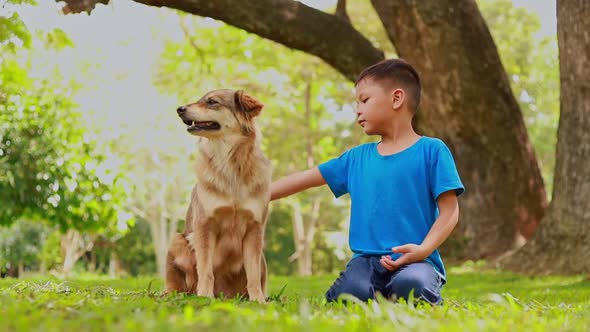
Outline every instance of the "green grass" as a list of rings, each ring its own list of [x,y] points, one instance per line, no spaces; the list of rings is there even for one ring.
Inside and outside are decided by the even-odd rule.
[[[382,301],[365,304],[327,304],[322,295],[336,276],[316,276],[308,278],[284,277],[270,277],[269,290],[272,301],[265,305],[235,299],[215,300],[183,295],[163,296],[161,279],[144,277],[138,278],[112,279],[97,277],[79,277],[67,281],[55,279],[0,280],[0,331],[186,331],[204,330],[213,331],[478,331],[586,331],[590,325],[590,282],[583,277],[527,277],[495,271],[477,271],[470,267],[450,268],[449,282],[443,290],[445,305],[434,307]]]

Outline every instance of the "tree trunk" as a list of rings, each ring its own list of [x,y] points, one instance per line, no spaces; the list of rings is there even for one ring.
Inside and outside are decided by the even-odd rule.
[[[21,262],[19,262],[18,265],[18,274],[19,278],[23,278],[24,276],[24,264]]]
[[[294,254],[290,256],[289,261],[297,259],[298,267],[298,272],[300,276],[307,276],[312,275],[313,257],[312,253],[313,243],[317,227],[317,223],[319,218],[319,212],[321,201],[317,198],[313,200],[311,212],[308,216],[303,214],[300,201],[294,198],[293,205],[293,225],[295,246],[296,250]],[[313,155],[312,121],[311,94],[312,85],[309,79],[306,86],[304,98],[305,106],[305,142],[307,158],[307,167],[310,168],[315,165],[315,159]],[[303,221],[307,218],[307,224]]]
[[[111,278],[115,278],[120,276],[121,268],[121,263],[116,252],[113,250],[110,255],[109,264],[109,275]]]
[[[69,276],[75,264],[79,259],[87,250],[91,249],[91,244],[86,244],[81,234],[77,231],[73,229],[69,229],[66,234],[62,235],[61,242],[61,246],[63,261],[63,272],[65,276]]]
[[[93,251],[91,251],[90,254],[90,261],[88,264],[88,272],[93,273],[97,272],[96,271],[97,264],[96,261],[96,253]]]
[[[5,277],[19,278],[19,272],[18,267],[14,264],[10,263],[7,271]]]
[[[289,261],[297,260],[298,271],[298,275],[303,276],[308,276],[312,274],[310,257],[306,255],[309,250],[306,250],[306,243],[305,230],[300,201],[294,198],[291,205],[292,206],[293,218],[292,217],[293,225],[293,229],[295,244],[295,253],[289,257]]]
[[[141,189],[150,191],[149,197],[136,197],[136,201],[131,204],[130,208],[135,215],[141,218],[148,223],[156,257],[156,264],[158,275],[164,279],[166,270],[166,258],[171,239],[177,232],[178,221],[176,212],[172,206],[175,206],[171,202],[178,202],[184,199],[179,193],[181,192],[178,188],[181,186],[180,177],[172,178],[162,174],[153,185],[153,188],[149,187]],[[165,169],[160,160],[153,156],[146,163],[156,163],[150,167],[157,169]]]
[[[400,56],[415,66],[421,76],[423,88],[423,97],[417,120],[417,127],[421,133],[441,138],[449,145],[454,154],[461,177],[466,187],[466,194],[460,199],[461,211],[460,222],[451,240],[466,243],[465,258],[497,257],[504,252],[515,249],[524,243],[521,234],[529,238],[543,216],[547,203],[547,199],[539,168],[529,140],[521,112],[512,92],[493,39],[474,1],[470,0],[461,1],[453,0],[405,1],[371,0]]]
[[[307,227],[304,222],[304,215],[302,211],[300,201],[296,199],[293,199],[291,204],[293,213],[293,228],[295,247],[295,252],[287,259],[291,262],[297,259],[298,275],[303,276],[309,276],[313,274],[312,265],[313,267],[313,240],[315,236],[318,217],[319,213],[320,201],[316,199],[313,203],[312,210]]]
[[[158,218],[153,220],[149,220],[150,230],[152,237],[156,259],[156,263],[158,275],[163,278],[165,277],[166,267],[166,257],[168,249],[169,244],[167,240],[168,230],[167,232],[166,225],[167,223],[165,219],[161,218]]]
[[[590,195],[590,121],[590,4],[587,0],[557,0],[557,26],[560,68],[560,117],[558,133],[554,190],[553,197],[547,216],[530,242],[505,262],[507,268],[526,273],[558,274],[571,273],[590,273],[590,204],[588,200]]]

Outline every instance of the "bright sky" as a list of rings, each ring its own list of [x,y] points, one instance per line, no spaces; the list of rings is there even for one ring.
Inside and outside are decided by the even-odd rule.
[[[541,23],[540,36],[550,36],[556,34],[556,0],[512,0],[513,4],[518,7],[524,7],[531,11],[535,13],[539,16]]]
[[[164,40],[179,40],[182,36],[177,17],[172,11],[160,10],[128,1],[116,1],[110,6],[99,5],[90,16],[84,14],[62,16],[54,1],[39,1],[39,6],[21,12],[23,19],[29,27],[45,30],[60,28],[71,38],[76,47],[59,52],[39,61],[58,65],[64,77],[86,84],[76,98],[81,110],[93,125],[107,129],[101,135],[114,137],[133,134],[138,145],[160,149],[169,149],[169,142],[186,135],[174,112],[179,103],[174,97],[161,95],[152,84],[152,70],[155,62],[162,51]],[[44,75],[40,69],[38,75]],[[44,67],[40,63],[37,68]]]

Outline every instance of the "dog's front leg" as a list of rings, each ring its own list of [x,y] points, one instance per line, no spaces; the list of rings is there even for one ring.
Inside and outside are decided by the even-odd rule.
[[[213,261],[214,251],[216,244],[216,234],[210,229],[209,225],[205,224],[203,225],[199,225],[194,232],[195,239],[195,252],[197,271],[197,295],[199,296],[214,297],[214,284],[215,280],[213,270]]]
[[[246,234],[244,239],[243,246],[244,263],[247,281],[247,289],[250,300],[254,300],[260,303],[265,303],[265,296],[262,290],[261,261],[263,239],[263,235],[261,227],[257,222]]]

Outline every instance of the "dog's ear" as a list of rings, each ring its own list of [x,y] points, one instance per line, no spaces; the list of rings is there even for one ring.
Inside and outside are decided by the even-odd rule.
[[[235,94],[235,102],[240,108],[242,110],[247,113],[251,116],[257,116],[260,112],[264,106],[261,102],[243,92],[243,90],[238,90]]]

